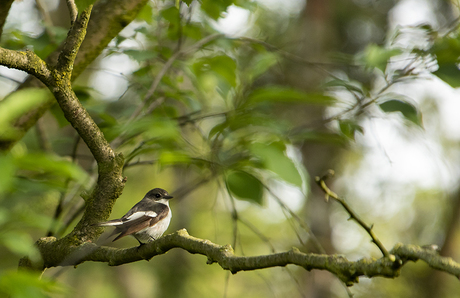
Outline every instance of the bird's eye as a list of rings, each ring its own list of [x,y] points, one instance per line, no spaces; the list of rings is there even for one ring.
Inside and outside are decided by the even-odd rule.
[[[161,195],[157,193],[158,194],[155,194],[156,199],[157,198],[160,198],[161,196]]]

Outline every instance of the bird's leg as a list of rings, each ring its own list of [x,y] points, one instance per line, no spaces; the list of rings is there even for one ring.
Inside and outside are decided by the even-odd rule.
[[[138,239],[137,238],[135,239],[139,242],[139,246],[137,248],[138,251],[144,244],[145,246],[145,243],[143,243]]]

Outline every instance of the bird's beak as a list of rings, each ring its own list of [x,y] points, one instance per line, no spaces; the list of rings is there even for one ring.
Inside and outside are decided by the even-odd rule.
[[[168,200],[173,198],[173,196],[169,195],[168,196],[164,196],[165,199],[169,199]]]

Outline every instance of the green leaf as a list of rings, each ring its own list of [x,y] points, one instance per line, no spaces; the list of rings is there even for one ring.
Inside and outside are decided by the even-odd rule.
[[[371,44],[366,47],[364,54],[364,60],[365,64],[369,67],[374,67],[379,69],[383,72],[385,72],[386,66],[390,58],[394,56],[402,54],[402,50],[394,48],[393,49],[389,49],[379,46],[375,44]]]
[[[321,94],[315,93],[308,93],[298,90],[290,88],[279,86],[270,86],[257,89],[248,95],[248,103],[267,102],[296,103],[316,104],[325,105],[329,105],[335,101],[332,97]]]
[[[155,58],[158,56],[156,52],[149,50],[126,50],[122,52],[127,55],[131,58],[136,61],[141,62],[147,61]]]
[[[226,179],[226,183],[227,187],[231,192],[233,194],[239,198],[245,200],[262,205],[263,201],[263,186],[259,179],[252,175],[244,171],[237,170],[239,171],[232,171],[227,175]]]
[[[233,4],[233,0],[202,0],[201,3],[201,9],[210,17],[215,20],[217,20],[220,16],[221,18],[222,13],[226,11],[229,6]]]
[[[423,126],[422,125],[421,115],[418,112],[415,106],[407,102],[399,100],[393,99],[382,103],[379,105],[382,110],[387,113],[398,112],[402,113],[403,116],[408,120],[419,126]]]
[[[10,155],[6,155],[8,156],[0,156],[0,163],[1,167],[0,176],[0,195],[4,192],[10,189],[14,179],[14,173],[16,169],[16,168],[12,159]]]
[[[0,296],[4,297],[27,298],[25,297],[44,298],[49,297],[49,293],[61,294],[68,294],[71,290],[56,282],[43,277],[38,273],[24,270],[16,271],[3,272],[0,276]]]
[[[254,143],[251,146],[251,152],[261,160],[264,168],[273,172],[286,182],[293,184],[300,187],[302,186],[302,178],[300,174],[293,161],[285,155],[286,148],[285,144],[281,142],[274,142],[270,144]]]
[[[173,151],[164,151],[160,153],[159,162],[163,165],[185,164],[190,164],[191,160],[190,156],[187,154],[183,152]]]
[[[177,7],[173,6],[171,6],[162,10],[160,14],[164,19],[171,23],[177,23],[180,19],[180,13]]]
[[[341,134],[315,131],[304,131],[289,137],[294,142],[300,142],[304,141],[318,143],[325,143],[329,144],[342,145],[346,144],[348,140]]]
[[[17,167],[22,169],[44,173],[50,174],[62,177],[70,178],[79,182],[83,182],[86,180],[87,176],[86,172],[81,168],[77,165],[71,162],[57,157],[57,156],[42,154],[35,153],[15,157],[15,163]]]
[[[141,9],[136,17],[137,20],[142,20],[148,23],[149,24],[151,24],[153,20],[153,13],[152,8],[149,3]]]
[[[435,56],[437,61],[439,65],[448,64],[454,64],[459,62],[460,52],[460,36],[456,35],[458,36],[451,37],[453,36],[446,36],[442,38],[437,39],[432,47],[429,52]]]
[[[448,84],[452,87],[455,88],[460,87],[460,70],[456,64],[452,63],[453,64],[444,64],[440,65],[437,71],[433,72],[434,76],[435,75]]]
[[[203,38],[203,34],[202,29],[201,27],[192,23],[185,26],[183,28],[183,34],[188,37],[195,40],[199,40]]]
[[[10,124],[15,120],[22,115],[38,106],[43,103],[47,101],[50,96],[49,90],[38,88],[27,88],[29,89],[24,89],[14,92],[9,96],[7,100],[0,101],[0,135],[3,138],[7,138],[13,134],[14,130],[12,129]]]
[[[324,88],[333,87],[342,87],[350,91],[356,92],[360,94],[364,95],[365,91],[361,85],[361,83],[354,81],[350,81],[338,79],[334,79],[327,82],[323,85]]]
[[[30,235],[24,232],[14,231],[8,231],[0,234],[0,243],[7,248],[12,252],[19,256],[28,255],[33,261],[40,261],[40,254],[34,245],[34,241]]]
[[[180,34],[180,13],[177,7],[173,6],[171,6],[161,11],[161,16],[166,20],[169,22],[168,31],[168,38],[172,40],[176,40],[179,38]]]
[[[248,70],[249,71],[252,78],[253,79],[255,79],[267,72],[271,67],[277,63],[278,63],[278,55],[274,53],[268,52],[263,52],[258,55],[257,55],[252,64]]]
[[[355,140],[355,136],[356,132],[363,134],[363,129],[361,126],[350,120],[339,120],[339,127],[341,132],[348,138],[352,140]]]
[[[236,86],[236,61],[226,55],[219,55],[211,57],[205,57],[198,60],[192,66],[192,70],[195,74],[202,88],[209,91],[214,91],[217,85],[224,96],[231,88]]]

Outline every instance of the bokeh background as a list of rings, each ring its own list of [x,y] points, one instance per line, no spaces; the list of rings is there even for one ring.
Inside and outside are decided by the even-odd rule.
[[[175,196],[171,203],[173,218],[168,233],[185,227],[191,235],[220,244],[232,243],[238,255],[256,255],[289,250],[293,245],[305,252],[343,253],[349,260],[381,256],[366,234],[337,204],[325,201],[313,178],[333,168],[336,173],[329,186],[347,201],[370,225],[388,249],[398,242],[420,245],[438,244],[443,254],[459,260],[459,174],[460,104],[458,63],[458,0],[280,0],[238,1],[215,14],[204,1],[150,1],[134,22],[127,26],[103,53],[73,84],[78,96],[109,138],[128,159],[124,174],[128,179],[123,194],[115,205],[111,218],[119,218],[150,189],[161,186]],[[96,178],[93,158],[55,105],[11,151],[12,156],[2,156],[0,227],[0,286],[22,282],[11,277],[21,255],[34,253],[31,243],[48,234],[63,236],[77,223],[83,203],[79,192],[90,190]],[[337,278],[329,273],[287,266],[231,275],[216,265],[206,265],[206,258],[175,249],[151,260],[112,268],[104,264],[87,262],[75,268],[48,269],[43,276],[51,281],[51,297],[348,297],[349,293]],[[14,1],[3,32],[2,46],[12,48],[28,46],[45,56],[65,35],[69,22],[65,1],[54,0]],[[400,279],[363,278],[348,291],[359,297],[460,297],[460,286],[457,278],[433,270],[420,262],[404,267]],[[176,61],[159,83],[151,99],[145,96],[172,53],[216,32],[227,36]],[[0,67],[0,98],[10,95],[27,76],[21,72]],[[440,55],[430,55],[442,45],[446,46],[455,69],[446,77],[434,72],[443,70]],[[390,113],[377,103],[392,99],[405,100],[409,113]],[[124,238],[110,245],[121,248],[138,245],[135,239]],[[261,94],[273,100],[268,106],[257,101]],[[129,119],[144,104],[144,117]],[[13,292],[25,297],[40,296],[40,292]],[[249,194],[240,185],[256,190]],[[284,93],[288,101],[277,102]],[[63,208],[55,219],[57,205]],[[251,97],[255,104],[244,102]]]

